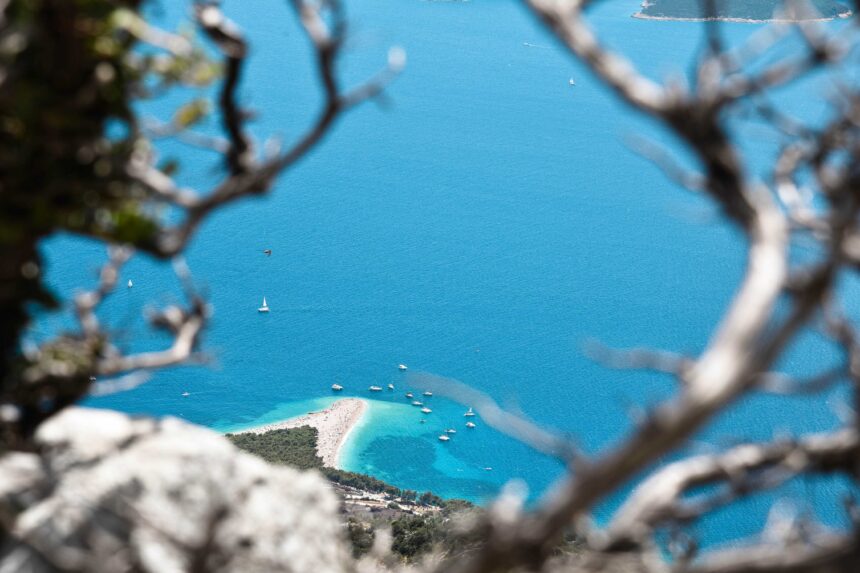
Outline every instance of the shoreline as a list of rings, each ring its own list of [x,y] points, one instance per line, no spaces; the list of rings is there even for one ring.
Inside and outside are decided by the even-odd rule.
[[[706,22],[713,21],[735,23],[768,24],[794,24],[800,22],[824,22],[850,18],[854,13],[850,10],[834,16],[800,20],[780,18],[762,19],[723,17],[681,17],[659,16],[653,16],[638,12],[634,13],[631,17],[636,19],[658,21],[699,22]]]
[[[781,18],[769,18],[763,19],[747,18],[725,17],[713,16],[715,17],[688,17],[654,16],[643,12],[654,4],[649,0],[643,0],[641,4],[642,10],[631,15],[633,18],[645,20],[664,21],[697,22],[708,22],[751,23],[789,24],[801,22],[822,22],[850,18],[854,12],[850,9],[831,16],[805,19]]]
[[[284,420],[231,432],[231,434],[255,433],[260,434],[279,429],[287,429],[308,426],[315,428],[318,432],[317,447],[317,454],[323,461],[323,465],[337,469],[342,469],[340,461],[343,446],[357,424],[361,421],[368,409],[368,404],[366,400],[358,398],[344,398],[336,401],[324,409]]]

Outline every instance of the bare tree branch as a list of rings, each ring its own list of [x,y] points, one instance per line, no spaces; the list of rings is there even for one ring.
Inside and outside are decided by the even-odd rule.
[[[305,32],[316,50],[318,75],[324,91],[324,102],[312,126],[289,148],[276,157],[252,166],[245,161],[239,169],[235,158],[232,175],[210,193],[186,205],[186,217],[183,223],[163,233],[157,244],[157,252],[162,256],[172,256],[182,250],[202,220],[215,210],[244,197],[266,193],[278,175],[295,163],[322,140],[341,113],[354,106],[378,96],[389,82],[399,73],[406,60],[401,50],[392,50],[385,70],[362,86],[345,93],[341,91],[336,72],[336,63],[344,41],[345,27],[340,1],[328,2],[322,7],[303,0],[294,0],[293,5]],[[245,53],[244,45],[238,36],[230,35],[229,26],[214,6],[206,4],[198,17],[223,46],[232,62],[221,98],[221,105],[231,138],[233,153],[243,155],[250,147],[241,130],[241,114],[235,102],[235,91],[242,59]],[[327,23],[322,12],[323,8],[328,9],[331,23]],[[176,198],[175,193],[165,192],[165,197]]]
[[[225,76],[222,86],[219,103],[222,113],[224,128],[231,143],[225,158],[232,174],[236,175],[246,172],[254,167],[254,161],[250,136],[244,130],[244,115],[237,101],[237,92],[241,79],[242,70],[247,54],[247,45],[238,28],[228,20],[214,3],[200,1],[195,4],[195,16],[200,27],[215,44],[223,54],[225,59]]]
[[[601,46],[582,17],[584,2],[527,0],[528,5],[574,54],[590,66],[593,72],[633,107],[660,120],[679,135],[698,156],[704,167],[703,180],[705,189],[749,236],[749,250],[746,274],[729,309],[701,357],[689,363],[653,353],[609,357],[618,365],[633,363],[680,375],[682,382],[678,396],[658,407],[646,422],[616,448],[583,467],[543,500],[537,511],[512,525],[490,526],[488,545],[469,558],[445,565],[455,572],[475,572],[540,563],[563,528],[610,492],[616,490],[687,439],[726,406],[755,387],[773,390],[816,390],[839,377],[842,367],[799,386],[786,376],[766,372],[797,332],[809,321],[829,293],[840,264],[843,240],[850,235],[857,212],[856,200],[841,205],[840,218],[828,222],[827,245],[823,263],[802,273],[800,282],[789,278],[790,221],[774,202],[768,190],[747,181],[743,165],[724,128],[720,109],[733,101],[791,81],[843,55],[835,44],[822,44],[818,36],[808,36],[809,43],[816,42],[809,57],[767,67],[759,76],[747,77],[735,74],[725,82],[710,82],[703,93],[686,94],[676,87],[659,88]],[[665,503],[679,512],[673,517],[692,516],[731,496],[712,499],[706,504],[679,508],[675,497]],[[713,53],[703,63],[703,79],[724,73],[722,65],[714,66],[714,58],[725,58],[724,53]],[[791,309],[782,320],[773,313],[778,299],[786,292],[791,293]],[[770,474],[758,487],[768,487],[781,482],[784,474]],[[796,167],[788,165],[784,173],[794,172]]]
[[[797,441],[781,441],[763,444],[745,444],[716,455],[705,455],[688,458],[668,465],[656,472],[635,489],[626,502],[616,513],[607,529],[607,544],[611,546],[627,542],[641,543],[645,537],[651,535],[654,527],[667,521],[699,517],[701,500],[682,499],[687,491],[696,487],[726,482],[730,494],[721,498],[719,506],[729,502],[739,496],[775,486],[802,473],[815,472],[842,472],[852,477],[859,469],[860,437],[852,427],[832,433],[810,436]],[[762,470],[768,470],[768,475],[762,475]],[[706,510],[714,508],[708,503]]]
[[[100,282],[96,290],[81,293],[75,297],[75,308],[79,323],[84,336],[95,336],[99,334],[100,326],[95,310],[114,289],[118,279],[120,269],[132,255],[133,251],[126,247],[110,247],[109,252],[109,262],[103,266],[100,272]]]
[[[771,543],[716,552],[686,568],[685,573],[855,573],[860,555],[860,544],[854,534],[846,534],[821,533],[801,542],[786,545]]]

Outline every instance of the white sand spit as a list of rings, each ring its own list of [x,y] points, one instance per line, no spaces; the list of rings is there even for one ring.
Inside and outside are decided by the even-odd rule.
[[[261,434],[272,430],[294,428],[305,426],[316,428],[318,432],[317,451],[325,466],[336,468],[341,467],[339,459],[342,447],[353,428],[361,419],[367,408],[367,401],[356,398],[345,398],[336,401],[326,409],[278,422],[233,432],[234,434],[249,433]]]

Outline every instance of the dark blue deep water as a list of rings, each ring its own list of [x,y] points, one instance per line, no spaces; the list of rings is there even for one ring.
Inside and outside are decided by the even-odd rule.
[[[646,408],[673,392],[673,381],[656,375],[610,370],[588,359],[582,347],[593,338],[615,347],[648,346],[693,354],[702,349],[743,271],[744,243],[708,204],[675,187],[653,166],[628,149],[627,140],[645,135],[676,151],[678,143],[620,103],[576,62],[569,58],[518,4],[497,0],[458,2],[359,0],[348,3],[352,29],[341,77],[356,83],[382,65],[389,45],[402,45],[409,55],[406,71],[389,90],[386,105],[368,104],[348,114],[320,147],[281,180],[269,197],[243,202],[215,216],[200,230],[186,258],[197,283],[216,310],[204,342],[212,363],[163,371],[135,390],[89,401],[91,405],[138,413],[176,416],[221,430],[297,415],[325,404],[333,381],[346,386],[345,395],[368,397],[368,385],[395,383],[398,391],[374,396],[369,417],[354,435],[345,459],[348,469],[367,472],[400,486],[484,501],[511,478],[522,478],[536,497],[563,474],[562,465],[481,424],[473,432],[463,429],[465,405],[441,398],[444,377],[460,380],[548,427],[569,434],[590,453],[613,444],[630,429],[637,408]],[[275,134],[290,142],[308,125],[320,101],[308,48],[285,2],[270,0],[226,3],[227,10],[252,38],[253,54],[242,94],[244,103],[259,113],[253,128],[259,137]],[[601,2],[592,19],[604,38],[654,78],[686,71],[703,38],[700,24],[635,20],[636,0]],[[690,453],[743,440],[830,427],[837,423],[838,393],[825,400],[754,398],[734,407],[688,447]],[[147,305],[169,303],[182,298],[169,266],[139,255],[123,272],[136,286],[116,292],[103,313],[126,349],[156,348],[165,341],[147,331],[139,314]],[[100,244],[63,236],[45,245],[49,281],[60,291],[91,285],[104,253]],[[706,540],[743,536],[762,526],[771,497],[764,495],[698,526]],[[183,155],[183,182],[203,189],[222,169],[213,155],[175,142],[163,142],[162,156]],[[841,521],[837,511],[825,511],[839,491],[833,483],[795,483],[780,492],[801,507],[811,506],[832,524]],[[809,334],[782,365],[790,372],[807,373],[836,359],[834,351]],[[808,118],[821,117],[824,108],[814,86],[806,83],[779,95],[782,105]],[[771,155],[775,139],[760,127],[738,128],[738,135],[762,167]],[[427,425],[401,395],[408,388],[418,391],[437,384]],[[142,112],[165,117],[188,93],[144,104]],[[32,333],[36,340],[68,322],[68,315],[46,317]],[[167,2],[155,12],[166,23],[180,20],[188,7]],[[730,42],[740,42],[759,27],[729,23],[723,30]],[[448,445],[435,440],[442,428],[452,425],[460,430]],[[255,312],[265,294],[273,311],[267,316]],[[396,371],[400,361],[410,366],[407,374]]]

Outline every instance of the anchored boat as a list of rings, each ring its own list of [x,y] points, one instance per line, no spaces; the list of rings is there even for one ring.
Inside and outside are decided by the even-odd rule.
[[[261,313],[268,313],[270,310],[265,297],[264,295],[262,303],[262,306],[258,308],[258,312]]]

